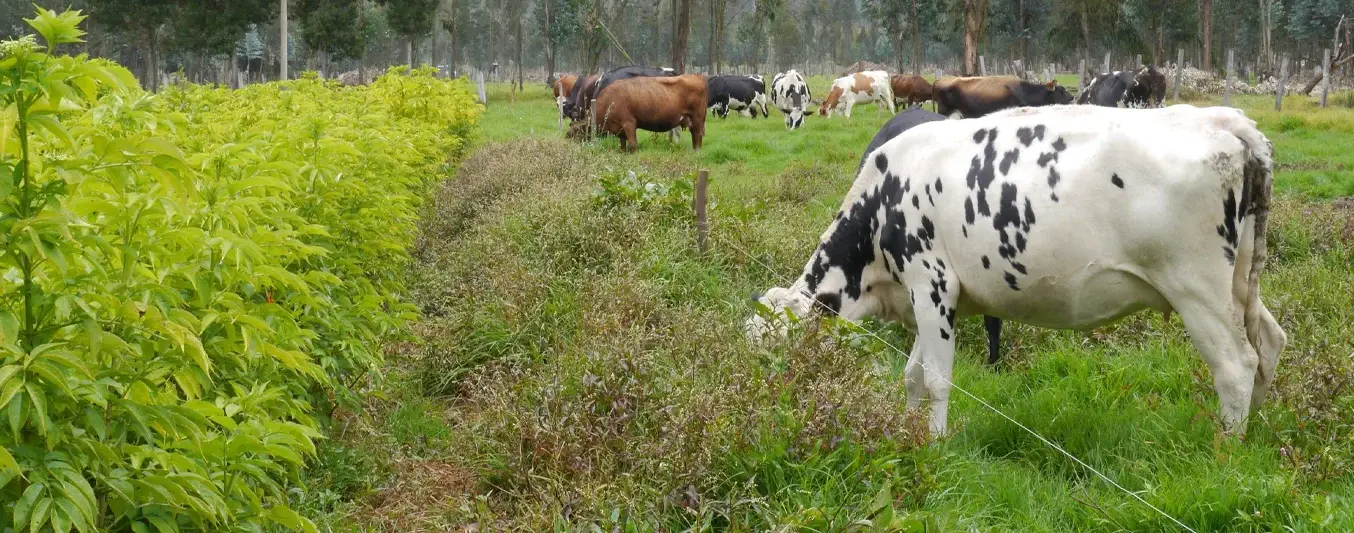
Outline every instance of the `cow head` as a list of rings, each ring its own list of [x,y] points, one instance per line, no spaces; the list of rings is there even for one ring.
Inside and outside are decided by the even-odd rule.
[[[1045,86],[1048,90],[1047,105],[1064,105],[1073,103],[1073,98],[1066,88],[1058,84],[1056,79],[1047,83]]]
[[[819,107],[818,114],[821,116],[828,116],[830,110],[835,108],[843,92],[842,88],[834,86]]]
[[[566,138],[582,141],[589,140],[591,133],[588,121],[574,121],[566,131]]]
[[[756,300],[770,310],[747,319],[744,330],[750,339],[757,340],[771,334],[784,333],[787,323],[784,316],[787,310],[796,316],[836,316],[853,321],[870,316],[879,316],[900,321],[909,326],[913,323],[910,294],[890,266],[921,252],[933,236],[934,226],[924,218],[908,227],[893,207],[901,203],[911,186],[891,173],[886,173],[872,186],[863,188],[858,196],[844,202],[834,221],[823,234],[818,247],[805,266],[801,277],[788,288],[770,289]],[[882,169],[887,167],[886,159],[876,153],[875,166]],[[875,170],[868,163],[861,175]]]

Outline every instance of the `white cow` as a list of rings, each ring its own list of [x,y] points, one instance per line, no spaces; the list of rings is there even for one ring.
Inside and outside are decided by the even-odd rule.
[[[983,314],[1050,328],[1093,328],[1146,308],[1178,312],[1215,379],[1225,431],[1243,431],[1248,412],[1262,405],[1287,338],[1260,299],[1258,278],[1266,259],[1266,223],[1271,195],[1272,149],[1269,140],[1237,109],[1180,105],[1158,110],[1130,110],[1084,106],[1058,106],[1014,109],[973,120],[930,122],[916,126],[873,151],[799,278],[788,288],[773,288],[759,299],[773,310],[790,309],[801,317],[815,308],[853,320],[868,316],[899,321],[918,334],[905,372],[909,408],[929,395],[931,431],[945,432],[957,316]],[[751,339],[785,331],[783,320],[755,315],[745,325]]]
[[[785,116],[785,122],[788,129],[794,130],[802,126],[805,111],[811,104],[812,97],[803,76],[795,70],[791,69],[786,72],[777,74],[773,79],[772,88],[772,102]]]
[[[829,93],[819,108],[819,115],[829,117],[840,108],[845,118],[850,118],[854,104],[875,101],[881,110],[886,110],[892,115],[895,111],[890,76],[886,71],[864,71],[839,78],[834,81]]]

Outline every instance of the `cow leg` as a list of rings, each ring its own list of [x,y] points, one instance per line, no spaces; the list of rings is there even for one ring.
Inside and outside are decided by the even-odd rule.
[[[955,349],[954,319],[959,298],[959,286],[952,273],[947,271],[945,258],[934,254],[928,258],[931,264],[929,268],[921,268],[916,259],[908,263],[909,268],[904,270],[905,284],[912,288],[910,293],[917,334],[915,344],[923,375],[921,380],[930,403],[930,431],[933,436],[940,436],[946,433],[949,395],[952,385],[952,372]],[[914,394],[915,383],[908,383],[914,387],[908,390],[909,398]],[[909,381],[916,381],[916,376],[909,376]]]
[[[921,402],[924,397],[925,385],[925,370],[921,363],[920,344],[915,342],[909,356],[905,371],[906,406],[909,411],[920,407]]]
[[[622,126],[622,138],[621,147],[623,151],[632,152],[637,151],[637,140],[636,131],[637,127],[635,123],[627,123]]]
[[[843,114],[845,118],[851,118],[853,108],[855,104],[855,95],[848,91],[844,93],[843,99],[845,108]]]
[[[698,121],[693,121],[688,128],[692,138],[693,151],[699,151],[703,143],[704,129],[705,124],[703,120]]]
[[[1190,290],[1177,293],[1174,297],[1166,292],[1170,305],[1179,313],[1196,348],[1210,368],[1219,399],[1223,429],[1230,433],[1243,433],[1255,386],[1259,357],[1247,338],[1243,328],[1240,310],[1234,308],[1229,287],[1210,287],[1205,283],[1200,290]]]
[[[1002,326],[1002,322],[999,318],[988,316],[984,316],[984,324],[987,335],[988,345],[988,365],[994,365],[1001,359],[1000,346],[1000,338]]]

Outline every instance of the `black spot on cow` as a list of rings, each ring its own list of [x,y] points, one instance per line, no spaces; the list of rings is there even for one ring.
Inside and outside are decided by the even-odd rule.
[[[935,181],[935,190],[937,194],[943,193],[942,181],[940,177],[937,177]]]
[[[1023,275],[1027,275],[1027,270],[1025,266],[1021,263],[1015,262],[1011,262],[1012,266]]]
[[[1009,151],[1005,152],[1000,164],[1000,170],[1003,175],[1008,175],[1011,166],[1018,161],[1019,151],[1014,149]]]
[[[989,256],[983,255],[981,258],[983,265],[984,269],[990,269],[990,261],[988,257]]]
[[[914,207],[915,208],[919,208],[919,197],[918,195],[914,195],[912,203],[913,203]]]
[[[885,154],[881,152],[876,155],[875,159],[875,163],[876,167],[881,173],[886,171],[888,167],[888,162]]]
[[[1034,140],[1042,140],[1044,136],[1045,126],[1039,125],[1032,129],[1028,127],[1022,127],[1017,132],[1017,136],[1022,144],[1027,147],[1031,145]]]
[[[873,289],[873,288],[872,284],[871,286],[866,286],[865,288],[865,292],[867,293],[871,293]],[[884,259],[887,261],[887,258]]]
[[[940,269],[946,269],[947,267],[945,263],[942,259],[937,258],[937,263]],[[943,272],[941,274],[943,277]]]
[[[935,235],[935,229],[931,220],[927,217],[924,214],[921,219],[922,226],[922,230],[920,233],[922,239],[928,241],[934,239]]]
[[[922,262],[924,268],[929,269],[931,268],[931,264],[930,264],[929,260],[923,259]]]
[[[1012,290],[1020,290],[1016,279],[1015,275],[1010,272],[1004,272],[1004,278],[1008,285]]]
[[[932,301],[934,305],[939,305],[941,301],[941,296],[938,290],[933,289],[930,294]]]
[[[940,329],[940,335],[943,340],[949,340],[950,338],[950,333],[944,329]]]
[[[994,142],[996,129],[990,130],[987,143],[983,149],[982,153],[973,157],[967,177],[967,185],[970,190],[976,189],[977,200],[976,205],[978,214],[985,216],[990,216],[990,210],[986,198],[986,191],[995,178],[995,165],[997,154]]]
[[[1223,223],[1217,227],[1218,234],[1223,237],[1232,248],[1236,248],[1238,240],[1236,224],[1236,215],[1238,207],[1234,191],[1229,190],[1227,196],[1223,201],[1224,218]]]
[[[973,135],[973,139],[976,144],[981,144],[986,136],[987,131],[981,129],[976,131]]]
[[[1124,183],[1122,179],[1116,173],[1112,175],[1111,182],[1120,189],[1124,189]]]
[[[972,198],[966,198],[964,203],[965,211],[965,216],[966,224],[970,225],[974,224],[975,220],[975,216],[974,207],[973,203]]]
[[[968,237],[967,226],[961,226],[961,230],[964,237],[966,238]]]
[[[1052,147],[1057,151],[1060,152],[1066,149],[1066,144],[1061,137],[1052,143]]]
[[[1235,265],[1235,253],[1233,249],[1227,246],[1223,246],[1224,255],[1230,266],[1231,265]]]
[[[955,324],[956,318],[956,312],[955,308],[949,308],[946,314],[947,321],[950,327],[953,328]]]
[[[1024,225],[1026,230],[1035,224],[1035,217],[1030,198],[1026,196],[1024,210],[1025,220]]]
[[[1059,173],[1057,172],[1056,168],[1050,168],[1047,182],[1050,188],[1054,188],[1059,183],[1061,178]],[[1054,200],[1057,200],[1056,195]]]
[[[849,298],[860,298],[862,273],[865,267],[876,260],[873,237],[880,229],[877,215],[883,207],[898,204],[902,198],[903,180],[887,171],[875,190],[865,193],[839,216],[830,235],[820,244],[812,266],[805,277],[809,290],[814,293],[831,268],[840,268],[847,282],[842,292]],[[884,234],[898,233],[906,223],[904,215],[886,209],[887,214],[885,222]],[[919,251],[921,247],[919,241],[914,248]]]
[[[1056,193],[1052,193],[1051,192],[1050,197],[1053,202],[1059,202],[1059,198]]]
[[[1057,160],[1058,156],[1058,152],[1043,152],[1037,160],[1037,164],[1041,167],[1047,167],[1049,163]]]
[[[928,183],[925,187],[925,191],[928,198],[928,203],[934,207],[935,205],[931,191],[931,185]]]
[[[1016,246],[1018,251],[1022,253],[1026,250],[1027,241],[1023,233],[1016,233]]]

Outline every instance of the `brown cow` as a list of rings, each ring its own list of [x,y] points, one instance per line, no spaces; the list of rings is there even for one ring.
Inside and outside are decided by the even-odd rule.
[[[965,118],[977,118],[1006,108],[1070,104],[1074,100],[1066,89],[1054,81],[1044,84],[1027,82],[1015,77],[945,77],[937,80],[933,87],[933,95],[939,113],[948,117],[957,111]]]
[[[560,124],[562,125],[564,117],[564,105],[578,80],[578,76],[570,74],[564,74],[552,85],[552,92],[557,104],[557,107],[560,112]]]
[[[700,150],[705,130],[707,91],[706,77],[699,75],[684,75],[672,77],[638,77],[617,81],[601,92],[594,104],[593,126],[598,133],[616,135],[621,138],[621,149],[634,152],[637,148],[636,129],[658,132],[667,132],[681,126],[690,130],[694,150]],[[579,121],[569,128],[568,136],[572,138],[586,138],[589,121]]]
[[[890,81],[896,106],[906,106],[931,100],[933,96],[933,89],[932,84],[926,81],[923,77],[916,75],[897,74],[890,77]]]

